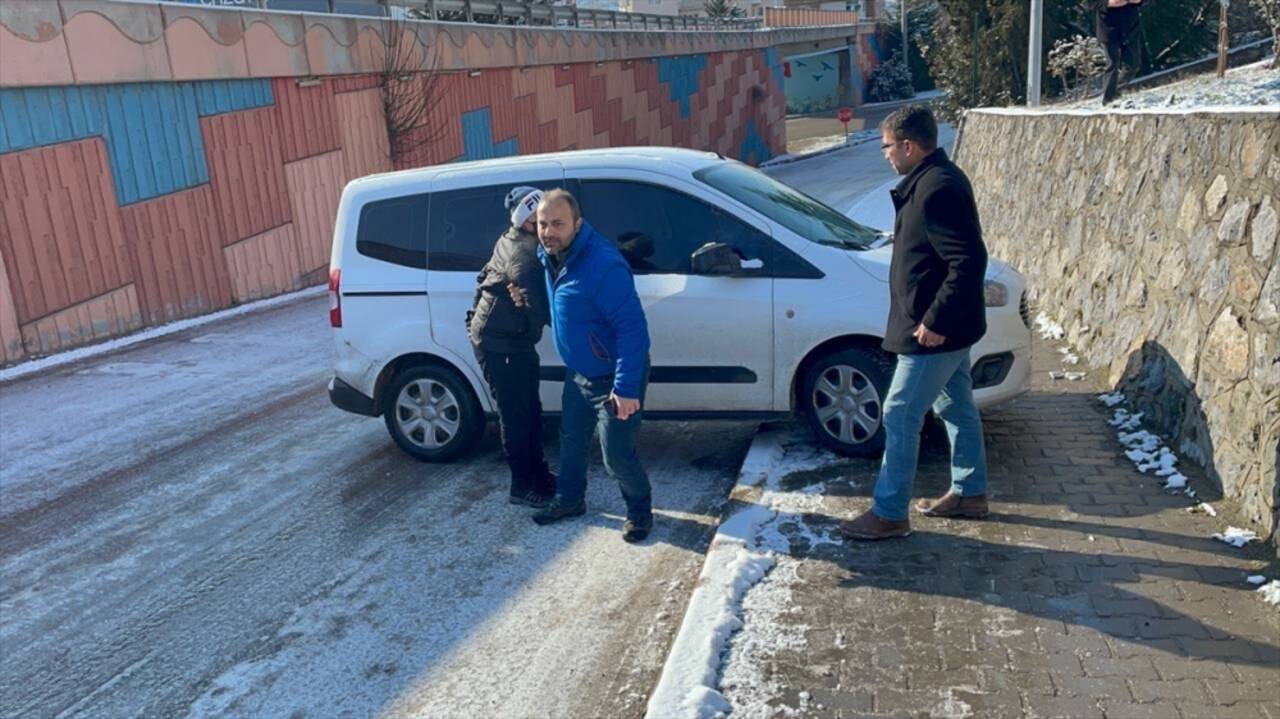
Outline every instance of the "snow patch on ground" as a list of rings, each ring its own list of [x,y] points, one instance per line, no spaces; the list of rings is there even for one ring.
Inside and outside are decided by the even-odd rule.
[[[789,433],[782,429],[759,433],[744,462],[734,496],[760,491],[758,496],[724,520],[712,541],[699,580],[645,715],[651,719],[711,719],[732,713],[734,717],[773,716],[798,710],[769,704],[782,690],[759,672],[768,662],[752,660],[769,656],[779,648],[803,646],[806,626],[781,622],[758,622],[734,639],[736,655],[745,659],[731,664],[720,679],[731,637],[744,627],[743,612],[775,617],[800,611],[790,599],[800,561],[788,556],[791,542],[798,535],[811,546],[840,541],[812,530],[803,520],[804,515],[822,510],[825,485],[819,483],[790,492],[781,486],[781,480],[794,472],[827,464],[834,458],[829,453],[798,442],[788,446]],[[738,703],[732,706],[722,692],[733,690]]]
[[[1212,538],[1217,539],[1238,548],[1242,548],[1251,542],[1259,541],[1259,537],[1253,530],[1245,529],[1233,526],[1229,526],[1225,532],[1216,533],[1212,535]]]
[[[1051,380],[1056,380],[1079,381],[1084,379],[1087,374],[1083,372],[1063,371],[1050,371],[1049,373]]]
[[[1218,516],[1216,510],[1212,505],[1202,502],[1194,506],[1187,508],[1187,512],[1198,513],[1202,513],[1212,517]]]
[[[1111,392],[1113,393],[1103,394],[1098,396],[1097,399],[1109,408],[1112,408],[1126,400],[1126,394],[1119,392]]]
[[[974,694],[981,693],[976,686],[960,686],[946,689],[942,692],[943,696],[942,703],[935,707],[931,715],[947,719],[967,719],[974,716],[971,705],[955,697],[956,689]]]
[[[1178,456],[1164,444],[1160,437],[1141,428],[1142,413],[1133,413],[1122,407],[1115,407],[1126,399],[1122,393],[1100,394],[1097,399],[1109,408],[1115,409],[1109,424],[1117,429],[1117,439],[1126,448],[1125,455],[1134,464],[1137,471],[1144,474],[1150,472],[1165,479],[1163,489],[1180,491],[1189,498],[1196,499],[1196,492],[1188,486],[1188,478],[1177,470]],[[1254,531],[1230,526],[1227,531],[1214,534],[1214,538],[1240,548],[1259,539]],[[1194,506],[1188,507],[1187,511],[1217,517],[1217,512],[1211,505],[1198,501]]]
[[[1122,96],[1112,107],[1121,110],[1140,110],[1197,109],[1213,107],[1245,107],[1270,106],[1274,109],[1280,109],[1280,74],[1270,67],[1271,58],[1263,61],[1228,71],[1225,77],[1219,78],[1212,72],[1148,90],[1142,90]]]
[[[49,369],[121,349],[140,343],[229,318],[320,295],[327,291],[327,284],[314,287],[186,320],[174,322],[103,343],[61,353],[23,363],[0,371],[0,383],[6,382]],[[199,338],[191,341],[214,343],[217,338]]]
[[[1256,590],[1261,594],[1264,601],[1273,605],[1280,606],[1280,580],[1273,580]]]
[[[1144,474],[1152,471],[1156,476],[1166,478],[1165,489],[1185,489],[1188,496],[1194,497],[1194,492],[1187,488],[1187,478],[1176,470],[1178,456],[1163,443],[1161,438],[1141,428],[1142,413],[1130,413],[1127,409],[1117,408],[1108,424],[1117,429],[1117,440],[1126,447],[1125,455],[1135,466],[1138,471]],[[1110,407],[1123,400],[1123,395],[1115,394],[1119,396],[1103,395],[1098,399]]]
[[[1267,582],[1265,575],[1249,575],[1246,580],[1250,584],[1257,585],[1261,585]]]
[[[1061,325],[1056,322],[1042,311],[1037,313],[1034,322],[1036,329],[1043,339],[1061,340],[1065,335],[1065,331]]]

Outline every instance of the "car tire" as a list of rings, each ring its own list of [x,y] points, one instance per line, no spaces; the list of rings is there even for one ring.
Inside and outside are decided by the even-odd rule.
[[[876,349],[856,347],[834,352],[818,359],[807,368],[803,377],[798,401],[811,430],[823,445],[843,455],[859,457],[875,457],[882,453],[885,442],[885,431],[883,425],[883,405],[893,373],[893,358]]]
[[[382,411],[388,432],[401,449],[418,460],[429,462],[448,462],[468,452],[482,436],[486,418],[473,391],[456,370],[440,364],[420,364],[402,370],[396,374],[384,390]]]

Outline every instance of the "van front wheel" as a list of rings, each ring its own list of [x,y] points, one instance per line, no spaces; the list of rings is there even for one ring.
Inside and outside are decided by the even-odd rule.
[[[877,457],[884,449],[883,405],[893,373],[893,361],[891,357],[874,349],[854,347],[832,353],[818,360],[808,368],[802,380],[800,400],[803,413],[817,439],[830,449],[848,456]]]
[[[419,460],[429,462],[448,462],[471,450],[483,433],[485,418],[474,393],[457,372],[450,368],[433,364],[424,364],[403,369],[390,382],[383,395],[383,415],[389,433],[402,450]]]

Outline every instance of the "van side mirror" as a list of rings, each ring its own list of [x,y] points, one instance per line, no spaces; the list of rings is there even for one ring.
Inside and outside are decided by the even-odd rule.
[[[742,262],[735,250],[723,243],[707,243],[696,250],[691,257],[691,268],[694,275],[735,275],[742,269]]]

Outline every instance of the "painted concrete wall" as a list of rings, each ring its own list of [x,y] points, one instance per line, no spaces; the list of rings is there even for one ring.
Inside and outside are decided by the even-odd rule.
[[[396,168],[577,148],[648,144],[706,148],[756,164],[785,148],[783,70],[778,50],[739,38],[740,49],[664,56],[610,59],[520,66],[516,62],[437,74],[437,100],[414,132],[436,138],[426,145],[393,147],[387,135],[378,76],[366,71],[383,52],[361,44],[362,28],[338,44],[330,19],[139,5],[131,15],[118,5],[83,0],[58,13],[58,3],[0,3],[0,190],[0,363],[9,363],[313,284],[325,277],[337,202],[344,185],[355,177]],[[595,33],[572,33],[569,47],[556,46],[548,56],[595,56]],[[651,33],[642,40],[660,53],[673,33]],[[492,57],[494,48],[465,48],[461,57]],[[413,43],[426,37],[424,27],[410,27]],[[679,42],[705,43],[706,32]]]
[[[842,105],[843,88],[839,82],[841,63],[850,63],[850,51],[846,49],[828,53],[789,59],[791,75],[787,80],[785,90],[787,110],[788,114],[806,114],[835,109]]]
[[[879,33],[875,27],[861,26],[850,44],[821,53],[816,51],[785,57],[785,63],[789,74],[785,83],[787,114],[803,114],[827,112],[845,105],[857,106],[865,103],[869,88],[869,80],[875,68],[886,59]],[[823,15],[837,15],[829,12]]]

